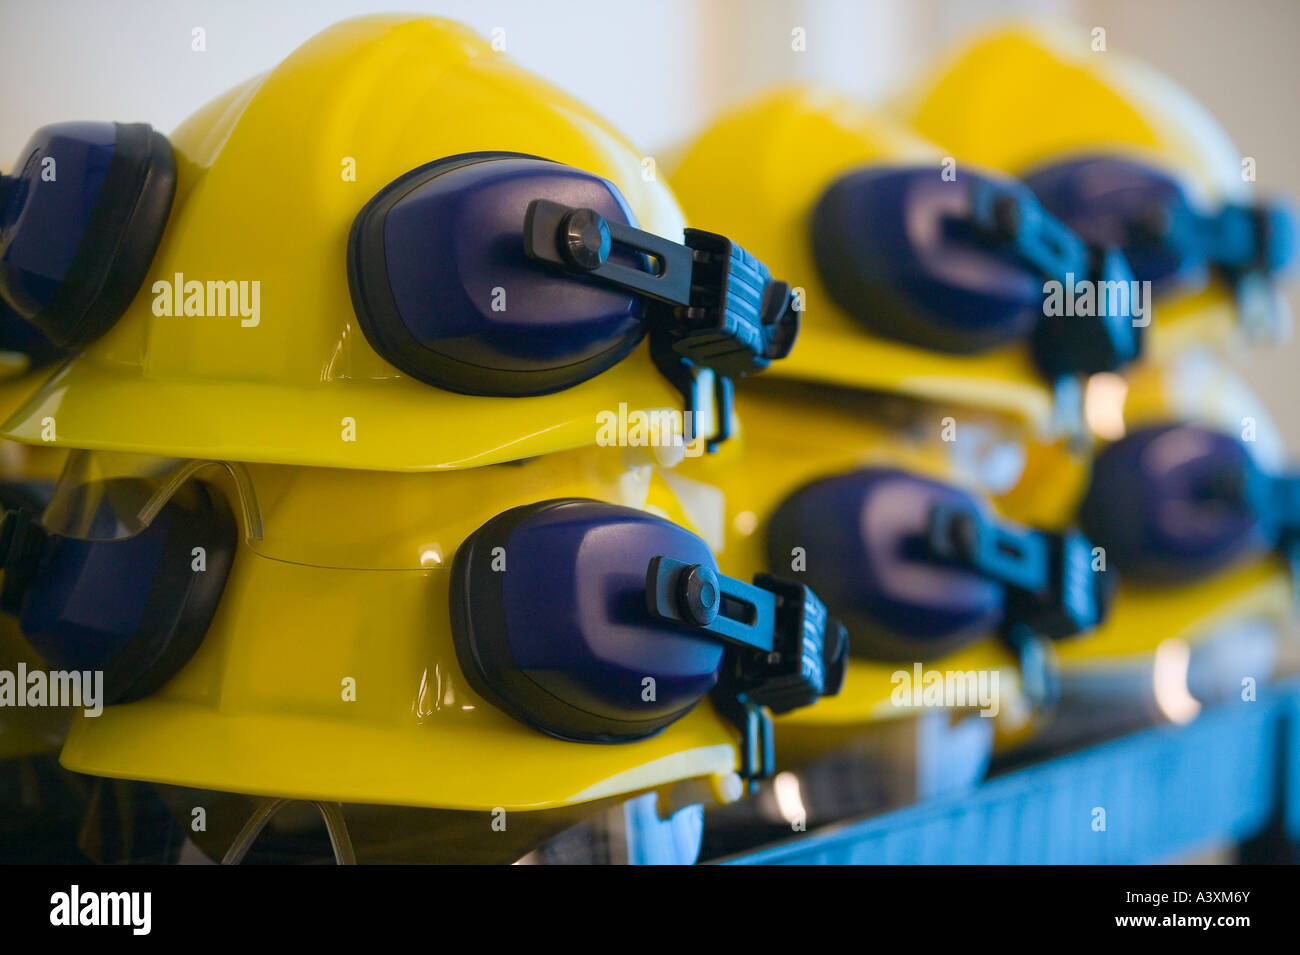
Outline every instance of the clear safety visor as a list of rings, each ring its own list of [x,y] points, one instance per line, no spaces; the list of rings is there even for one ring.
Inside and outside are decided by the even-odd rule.
[[[251,541],[262,540],[263,531],[256,493],[245,465],[211,461],[159,457],[125,453],[73,450],[69,455],[42,520],[47,529],[62,536],[89,541],[113,541],[131,538],[145,530],[180,486],[199,478],[231,492],[230,502],[241,516],[244,535]]]

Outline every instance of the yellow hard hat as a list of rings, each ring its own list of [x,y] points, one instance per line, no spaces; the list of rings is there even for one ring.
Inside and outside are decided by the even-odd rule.
[[[1297,478],[1285,468],[1281,447],[1266,416],[1252,404],[1249,391],[1212,355],[1179,355],[1191,364],[1166,377],[1167,365],[1139,371],[1123,408],[1122,430],[1098,449],[1079,509],[1079,521],[1121,574],[1112,617],[1090,637],[1062,650],[1062,684],[1077,706],[1099,705],[1114,712],[1126,707],[1177,721],[1189,720],[1202,706],[1228,699],[1253,700],[1254,688],[1274,675],[1281,638],[1287,634],[1295,616],[1294,580],[1297,515],[1292,501]],[[1179,393],[1191,387],[1204,391],[1194,401]],[[1200,414],[1168,414],[1169,407]],[[1177,379],[1190,375],[1196,384]]]
[[[1286,206],[1254,204],[1252,160],[1240,154],[1220,124],[1184,90],[1146,65],[1104,47],[1104,38],[1064,26],[1014,25],[984,33],[958,46],[896,99],[893,112],[962,161],[1003,170],[1024,178],[1047,208],[1087,239],[1123,247],[1137,279],[1151,281],[1156,295],[1151,353],[1158,357],[1196,341],[1227,339],[1240,318],[1250,330],[1276,331],[1278,299],[1272,277],[1295,257],[1295,218]]]
[[[1018,732],[1029,724],[1039,685],[1026,686],[1019,666],[1025,657],[996,634],[1006,620],[991,610],[1004,596],[995,584],[984,588],[978,570],[948,567],[941,558],[905,558],[897,536],[924,532],[927,501],[956,500],[972,506],[1018,482],[1024,434],[998,413],[954,421],[940,407],[913,399],[822,387],[771,377],[743,389],[738,397],[741,438],[715,455],[686,459],[674,472],[716,487],[726,495],[725,546],[719,551],[719,564],[737,577],[767,571],[806,581],[848,625],[853,650],[843,693],[776,719],[779,763],[790,766],[824,755],[883,722],[919,715],[911,686],[919,699],[921,680],[913,671],[962,674],[992,685],[993,699],[980,703],[976,694],[936,704],[971,711],[986,707],[1002,733]],[[985,518],[996,521],[986,502]]]
[[[1120,580],[1107,619],[1088,635],[1059,645],[1061,700],[1058,720],[1034,719],[1031,732],[1001,736],[1000,745],[1061,746],[1078,742],[1071,734],[1105,733],[1153,719],[1181,721],[1192,718],[1202,707],[1227,700],[1268,679],[1274,671],[1280,639],[1290,631],[1295,615],[1294,586],[1286,561],[1254,549],[1208,574],[1172,575],[1166,580],[1127,579],[1119,566]],[[996,498],[999,509],[1018,520],[1059,528],[1078,521],[1098,454],[1132,434],[1138,437],[1179,424],[1215,434],[1209,458],[1226,457],[1233,447],[1229,435],[1250,447],[1252,459],[1266,472],[1281,473],[1287,464],[1283,442],[1269,414],[1218,349],[1200,343],[1157,362],[1144,363],[1122,375],[1096,375],[1088,383],[1084,407],[1094,442],[1087,448],[1028,442],[1024,476],[1012,491]],[[1154,476],[1126,470],[1126,480],[1111,480],[1099,497],[1136,500]],[[1169,526],[1195,524],[1184,510]],[[1138,524],[1132,511],[1109,524]],[[1149,502],[1137,504],[1137,511],[1150,510]],[[1111,544],[1107,533],[1097,543]],[[1159,491],[1157,499],[1174,497]]]
[[[470,471],[422,474],[166,460],[127,454],[73,451],[44,520],[58,553],[25,581],[18,612],[25,634],[52,659],[119,650],[102,661],[108,705],[100,716],[75,718],[61,761],[77,772],[239,793],[304,799],[486,811],[551,809],[701,779],[718,800],[736,798],[737,732],[707,697],[721,657],[705,645],[711,629],[685,636],[647,611],[650,559],[708,566],[713,560],[705,541],[662,516],[707,513],[706,491],[684,477],[665,478],[652,458],[637,449],[584,448]],[[787,656],[779,633],[801,636],[817,623],[813,605],[781,589],[785,619],[775,621],[757,588],[716,576],[721,592],[751,601],[756,619],[726,632],[735,643],[779,632],[772,657]],[[106,590],[119,595],[88,646],[74,619],[87,601],[102,607]],[[56,586],[44,575],[67,560],[95,571]],[[765,706],[764,685],[754,670],[734,685]],[[786,679],[773,709],[788,709],[792,684]],[[156,571],[156,584],[141,590],[142,578]]]
[[[389,470],[446,469],[517,459],[594,442],[596,414],[608,409],[692,411],[699,416],[685,430],[725,438],[730,379],[758,370],[790,349],[797,323],[784,285],[722,235],[689,231],[666,185],[642,174],[641,155],[590,110],[515,65],[462,26],[432,18],[373,16],[344,22],[307,41],[278,67],[206,105],[167,138],[136,124],[62,124],[40,130],[14,169],[19,215],[1,224],[0,295],[62,347],[86,347],[11,417],[4,434],[23,442],[198,458]],[[119,233],[87,228],[83,206],[69,208],[69,188],[109,164],[96,208],[117,215]],[[42,162],[58,155],[58,183],[41,180]],[[60,259],[37,241],[53,231],[66,254]]]
[[[968,172],[954,180],[943,152],[895,121],[863,109],[844,96],[799,87],[767,94],[724,115],[685,149],[670,171],[674,187],[688,213],[724,225],[791,283],[805,311],[799,349],[772,374],[994,410],[1041,428],[1051,420],[1056,383],[1079,373],[1119,366],[1136,354],[1138,338],[1130,323],[1115,316],[1114,329],[1075,319],[1045,319],[1044,278],[1068,259],[1072,273],[1098,268],[1127,276],[1122,260],[1112,255],[1090,256],[1086,246],[1040,210],[1028,189],[1003,175]],[[1061,260],[1046,252],[1050,232],[1053,248],[1065,251]]]

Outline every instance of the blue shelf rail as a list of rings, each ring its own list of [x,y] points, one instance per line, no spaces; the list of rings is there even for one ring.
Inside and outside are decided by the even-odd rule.
[[[1148,729],[995,778],[974,790],[861,821],[835,825],[725,861],[731,864],[1130,864],[1170,861],[1189,853],[1250,840],[1274,826],[1300,843],[1300,684],[1264,687],[1257,701],[1228,704],[1209,711],[1187,726]]]

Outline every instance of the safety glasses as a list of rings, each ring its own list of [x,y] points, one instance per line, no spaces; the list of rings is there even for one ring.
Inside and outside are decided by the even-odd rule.
[[[867,167],[846,174],[825,189],[811,216],[812,244],[819,272],[835,304],[877,334],[929,349],[956,354],[976,354],[1021,339],[1027,340],[1040,370],[1048,378],[1115,370],[1138,357],[1142,341],[1124,257],[1113,249],[1086,243],[1044,210],[1027,187],[1017,182],[963,169],[950,181],[933,167]],[[1046,305],[1047,282],[1058,282],[1063,296],[1091,283],[1096,299],[1088,314],[1053,313]]]
[[[1217,275],[1236,292],[1247,327],[1261,331],[1275,329],[1278,319],[1273,286],[1275,278],[1294,264],[1296,253],[1296,221],[1293,209],[1277,202],[1250,204],[1227,202],[1213,209],[1196,202],[1180,180],[1151,165],[1113,155],[1092,155],[1043,166],[1023,177],[1045,207],[1088,241],[1122,248],[1137,279],[1150,282],[1157,298],[1198,291]]]

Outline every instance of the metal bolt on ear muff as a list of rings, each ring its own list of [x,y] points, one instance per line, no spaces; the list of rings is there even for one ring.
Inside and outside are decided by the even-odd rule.
[[[565,260],[573,267],[585,271],[591,271],[605,264],[612,247],[612,235],[608,224],[603,217],[589,209],[576,209],[567,213],[561,221],[562,247]]]
[[[992,212],[993,232],[999,239],[1009,242],[1015,241],[1019,236],[1023,222],[1020,203],[1016,201],[1015,197],[1008,194],[1001,194],[994,199]]]

